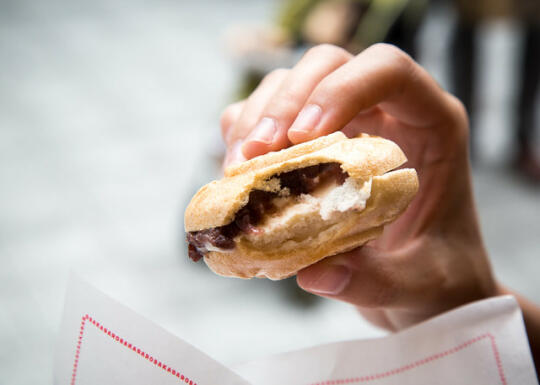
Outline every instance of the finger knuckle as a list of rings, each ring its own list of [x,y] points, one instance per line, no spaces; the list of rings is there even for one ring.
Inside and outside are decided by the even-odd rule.
[[[232,122],[233,118],[234,105],[228,105],[222,112],[220,118],[220,124],[222,128],[222,129],[227,128],[230,124]]]
[[[406,72],[411,69],[414,62],[412,58],[406,53],[397,47],[393,45],[385,43],[378,43],[373,45],[366,50],[367,51],[374,55],[381,57],[385,62],[394,67],[402,72]]]
[[[338,95],[349,95],[354,94],[357,86],[357,81],[352,73],[343,72],[338,76],[330,76],[326,78],[316,87],[315,94],[319,97],[324,99],[329,100]]]
[[[276,69],[275,69],[270,72],[264,77],[263,82],[273,81],[284,78],[287,74],[288,74],[289,70],[285,68],[278,68]]]
[[[417,77],[419,73],[419,69],[412,58],[406,53],[394,45],[383,43],[377,43],[366,50],[371,55],[380,63],[384,64],[387,70],[386,73],[389,81],[393,83],[397,93],[400,93],[406,85],[409,80]]]
[[[306,52],[305,56],[310,58],[313,57],[336,58],[343,59],[348,58],[350,54],[344,49],[340,47],[330,44],[321,44],[311,48]]]
[[[224,111],[221,116],[220,121],[221,134],[224,139],[227,137],[228,133],[230,130],[230,126],[232,122],[226,111]]]
[[[388,58],[388,59],[400,61],[407,61],[411,60],[410,56],[396,46],[391,44],[385,43],[377,43],[373,45],[366,49],[366,51],[379,54]]]
[[[464,105],[458,98],[451,94],[447,94],[448,95],[449,115],[449,121],[452,123],[454,135],[459,144],[467,144],[469,140],[469,120],[467,111]]]
[[[225,108],[221,114],[220,119],[220,124],[222,136],[225,138],[228,132],[238,116],[244,102],[238,102],[229,105]]]
[[[269,109],[278,113],[285,113],[288,111],[299,109],[300,105],[301,96],[299,92],[292,88],[287,88],[280,90],[280,91],[276,98],[274,98],[270,104],[268,109]]]
[[[460,122],[464,124],[468,124],[468,114],[466,109],[463,103],[456,97],[454,95],[448,94],[449,102],[452,115]]]

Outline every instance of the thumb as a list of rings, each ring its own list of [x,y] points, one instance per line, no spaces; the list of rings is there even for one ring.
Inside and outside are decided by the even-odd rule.
[[[297,277],[297,283],[303,289],[314,294],[344,301],[362,307],[383,307],[398,306],[407,301],[403,283],[404,279],[398,265],[389,252],[381,251],[371,246],[364,246],[352,251],[327,258],[298,272]]]

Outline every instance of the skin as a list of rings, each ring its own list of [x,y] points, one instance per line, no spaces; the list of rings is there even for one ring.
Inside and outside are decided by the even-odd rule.
[[[540,359],[540,308],[501,285],[495,280],[482,238],[473,197],[468,150],[468,121],[466,112],[461,102],[441,88],[429,74],[406,54],[393,46],[378,43],[355,56],[336,46],[322,45],[311,48],[292,69],[280,69],[270,73],[247,100],[228,106],[221,118],[222,133],[228,148],[224,166],[342,130],[349,136],[364,132],[387,138],[397,143],[409,158],[405,166],[417,169],[420,182],[418,194],[403,215],[385,229],[381,237],[365,246],[346,253],[327,258],[297,273],[297,284],[308,292],[354,304],[371,323],[389,330],[396,331],[466,303],[502,294],[514,294],[522,307],[532,350],[537,366]]]

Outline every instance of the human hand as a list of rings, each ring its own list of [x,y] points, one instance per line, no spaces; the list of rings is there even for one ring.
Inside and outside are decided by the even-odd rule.
[[[355,57],[337,47],[326,45],[314,47],[290,70],[277,70],[268,75],[248,99],[230,106],[221,117],[222,132],[228,147],[225,164],[247,159],[340,130],[351,136],[364,132],[394,140],[402,149],[410,160],[403,166],[416,168],[421,186],[413,202],[400,218],[386,227],[381,237],[365,246],[346,253],[327,258],[298,272],[297,282],[304,289],[315,294],[348,302],[359,307],[366,318],[379,326],[392,330],[398,330],[459,305],[497,294],[497,289],[482,240],[473,199],[468,151],[468,124],[466,112],[458,100],[443,90],[425,70],[399,49],[388,45],[376,44]]]

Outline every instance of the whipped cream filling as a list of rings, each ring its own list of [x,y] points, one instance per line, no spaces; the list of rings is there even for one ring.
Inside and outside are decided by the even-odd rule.
[[[234,250],[232,249],[225,249],[214,246],[212,243],[208,242],[207,241],[204,245],[204,249],[206,249],[206,251],[215,252],[226,253],[231,252]]]
[[[365,209],[367,201],[371,194],[371,188],[372,182],[371,178],[367,181],[356,180],[351,178],[347,178],[344,183],[340,186],[335,187],[329,191],[330,192],[319,200],[320,208],[319,212],[323,220],[330,220],[334,214],[340,212],[344,212],[350,210],[360,211]]]
[[[275,234],[280,233],[284,236],[302,233],[306,231],[306,224],[313,215],[319,214],[324,222],[319,222],[319,226],[325,226],[324,223],[340,221],[339,216],[348,211],[363,211],[371,194],[372,179],[366,181],[347,178],[345,182],[341,185],[334,183],[327,184],[309,194],[304,194],[294,197],[279,197],[274,199],[273,203],[278,210],[274,213],[267,216],[262,220],[260,233],[254,234],[246,234],[245,237],[255,242],[261,234]],[[311,231],[318,231],[314,228],[310,228]]]
[[[372,182],[371,177],[368,181],[356,180],[348,177],[342,185],[334,185],[328,186],[321,191],[317,191],[314,195],[306,194],[300,195],[298,205],[309,205],[313,209],[318,210],[322,219],[326,221],[332,219],[336,214],[351,210],[360,211],[364,209],[371,194],[371,188]]]

